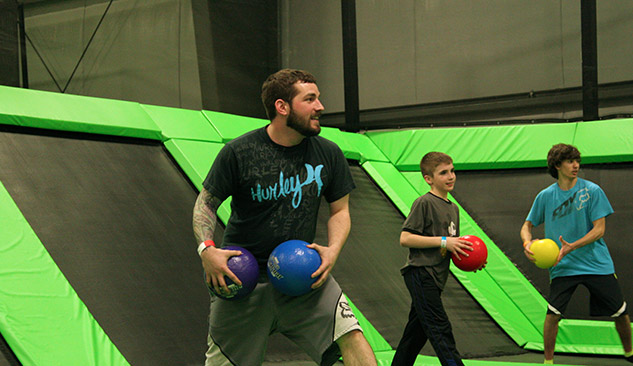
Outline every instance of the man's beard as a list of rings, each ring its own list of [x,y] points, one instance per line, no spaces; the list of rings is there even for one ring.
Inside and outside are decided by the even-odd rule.
[[[305,137],[309,137],[318,135],[322,128],[318,125],[315,129],[310,126],[310,116],[306,120],[302,120],[291,108],[291,110],[286,122],[287,126],[295,130]]]

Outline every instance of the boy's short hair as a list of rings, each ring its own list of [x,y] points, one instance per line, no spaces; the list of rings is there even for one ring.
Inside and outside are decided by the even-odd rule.
[[[556,168],[560,166],[563,161],[568,160],[581,160],[581,155],[579,151],[574,145],[560,143],[553,146],[549,151],[547,156],[547,160],[548,170],[549,174],[556,179],[558,179],[558,171]]]
[[[452,158],[447,154],[440,152],[430,152],[425,154],[421,160],[420,165],[420,169],[423,176],[428,175],[432,177],[435,169],[437,166],[443,163],[449,164],[453,163]]]
[[[282,69],[273,74],[270,75],[262,85],[262,89],[261,98],[268,117],[271,122],[276,116],[276,110],[275,103],[279,98],[289,103],[290,103],[297,94],[299,90],[293,85],[298,82],[307,83],[312,83],[316,84],[316,79],[312,74],[304,70],[290,69]]]

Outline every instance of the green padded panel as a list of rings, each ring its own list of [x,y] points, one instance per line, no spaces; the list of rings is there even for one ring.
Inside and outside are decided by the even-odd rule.
[[[612,321],[597,321],[573,319],[563,319],[559,324],[559,331],[557,337],[556,352],[579,353],[609,355],[621,355],[623,351],[621,342]],[[542,342],[529,342],[524,348],[537,351],[543,351],[543,343]]]
[[[402,156],[409,148],[409,143],[415,134],[416,133],[414,129],[407,129],[409,130],[385,131],[369,131],[364,134],[381,150],[383,154],[391,163],[395,165],[397,161],[401,160]]]
[[[120,136],[161,140],[162,136],[159,129],[154,122],[138,103],[72,95],[0,86],[0,124],[12,125],[48,129]]]
[[[398,162],[400,170],[412,170],[402,173],[416,189],[425,185],[419,172],[419,159],[427,151],[436,150],[445,151],[452,155],[457,169],[487,169],[532,166],[546,166],[546,153],[553,144],[562,142],[575,144],[583,152],[583,163],[632,161],[631,119],[621,120],[573,123],[561,125],[554,124],[527,126],[489,127],[490,134],[482,131],[466,132],[466,128],[437,130],[415,130],[368,133],[373,141],[394,161]],[[520,338],[526,339],[525,348],[535,350],[543,350],[541,331],[543,325],[545,301],[522,275],[514,273],[512,263],[500,253],[505,259],[506,265],[500,267],[489,265],[486,270],[499,285],[509,299],[531,324],[523,327],[510,314],[511,305],[489,313],[507,331],[506,321],[511,321],[512,329],[531,330],[519,337],[508,332],[518,344]],[[566,320],[561,322],[556,349],[562,352],[607,354],[621,354],[621,345],[612,324],[608,322]],[[481,278],[471,281],[456,270],[454,272],[460,281],[487,310],[490,302],[506,301],[490,294],[475,295],[481,289]],[[482,150],[478,158],[480,163],[470,163],[478,152],[470,148],[452,150],[436,148],[440,144],[432,141],[443,141],[444,147],[479,139],[477,146],[494,146],[493,151]],[[517,160],[516,166],[499,160],[502,155]],[[504,144],[497,131],[503,131],[507,140],[516,143]],[[462,219],[462,234],[467,232],[464,226],[469,220]],[[486,291],[491,288],[487,285],[483,287]],[[473,230],[477,226],[472,220]],[[399,145],[398,141],[408,141]],[[404,151],[410,148],[413,152]]]
[[[270,122],[267,120],[234,115],[218,112],[203,110],[202,112],[206,118],[210,121],[222,139],[222,142],[227,142],[247,132],[267,125]]]
[[[213,162],[224,145],[225,144],[211,142],[187,140],[172,139],[164,142],[164,145],[194,185],[199,191],[202,187],[202,183],[206,177],[210,169]]]
[[[152,119],[162,132],[163,140],[174,139],[180,139],[197,140],[222,143],[222,138],[209,122],[202,112],[198,111],[184,109],[147,105],[140,105]]]
[[[451,263],[451,271],[459,281],[508,335],[519,345],[524,345],[529,341],[542,338],[542,324],[545,314],[546,302],[542,297],[490,238],[485,234],[468,214],[460,206],[460,235],[475,235],[481,238],[486,244],[488,251],[488,263],[483,271],[474,273],[461,271]]]
[[[79,298],[27,222],[3,185],[0,182],[0,222],[2,226],[0,233],[0,331],[19,360],[24,365],[129,365],[110,340]]]
[[[322,127],[320,135],[321,136],[332,141],[336,143],[343,152],[345,157],[348,159],[356,160],[360,160],[361,155],[355,145],[350,144],[348,137],[349,133],[345,133],[336,128],[326,127]]]
[[[368,132],[367,134],[372,140],[394,164],[400,171],[419,171],[420,159],[429,151],[439,151],[447,153],[452,156],[456,168],[461,170],[472,169],[486,169],[519,168],[541,166],[545,164],[547,151],[556,143],[563,142],[572,143],[575,135],[576,124],[550,124],[482,127],[448,128],[440,128],[382,132]]]
[[[578,126],[575,138],[574,143],[581,151],[583,164],[596,163],[633,161],[633,119],[619,119],[606,121],[584,122],[578,123]]]
[[[380,162],[368,161],[361,165],[362,167],[381,189],[391,200],[398,209],[406,216],[410,210],[411,203],[419,196],[417,192],[394,166],[390,163]]]
[[[360,155],[359,161],[362,164],[367,161],[390,162],[387,158],[369,138],[365,134],[342,132],[343,136],[347,139],[349,145],[353,147]]]
[[[341,149],[347,159],[356,160],[360,162],[361,164],[367,161],[389,162],[389,161],[384,155],[368,137],[362,134],[357,133],[343,132],[336,128],[326,127],[322,127],[320,135],[321,136],[335,142]]]
[[[365,317],[361,312],[346,295],[345,295],[355,316],[356,316],[363,331],[365,337],[372,348],[374,352],[388,351],[393,350],[389,344],[375,328]]]
[[[169,140],[164,142],[164,146],[176,161],[192,183],[199,191],[202,189],[202,184],[208,173],[214,160],[224,144],[209,142],[189,140]],[[230,208],[231,196],[220,205],[217,214],[221,221],[226,224],[230,215]]]
[[[410,182],[411,185],[415,188],[418,193],[418,195],[422,195],[427,193],[430,189],[429,185],[425,182],[420,171],[413,172],[400,172],[406,180]],[[406,214],[408,215],[409,210]]]
[[[542,366],[542,363],[530,363],[508,362],[484,360],[468,359],[464,359],[463,361],[466,366]],[[441,366],[439,359],[431,356],[419,355],[416,359],[414,366]],[[378,362],[378,366],[391,366],[391,364],[395,351],[385,351],[381,352],[376,352],[376,357]],[[568,366],[574,366],[576,365],[565,364]]]

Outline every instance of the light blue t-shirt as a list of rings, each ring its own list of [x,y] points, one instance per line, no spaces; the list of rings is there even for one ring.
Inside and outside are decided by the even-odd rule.
[[[614,212],[603,190],[596,184],[586,180],[578,178],[574,187],[566,192],[555,183],[541,191],[537,196],[526,219],[536,226],[545,223],[545,237],[554,240],[560,248],[561,246],[559,238],[561,234],[564,240],[571,243],[585,236],[593,227],[593,221],[608,216]],[[596,241],[571,252],[564,257],[556,266],[549,269],[551,279],[556,277],[589,274],[613,274],[615,269],[605,241],[601,238]]]

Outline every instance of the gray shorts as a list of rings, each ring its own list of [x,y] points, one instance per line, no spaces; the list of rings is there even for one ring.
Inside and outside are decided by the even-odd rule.
[[[206,354],[206,365],[221,366],[239,366],[262,365],[269,336],[274,333],[281,333],[293,341],[319,365],[332,365],[339,359],[340,353],[336,340],[349,331],[362,330],[338,284],[331,275],[323,286],[304,295],[296,297],[287,296],[275,290],[269,282],[258,283],[254,291],[247,297],[239,300],[229,301],[212,296],[209,320],[209,348]]]

